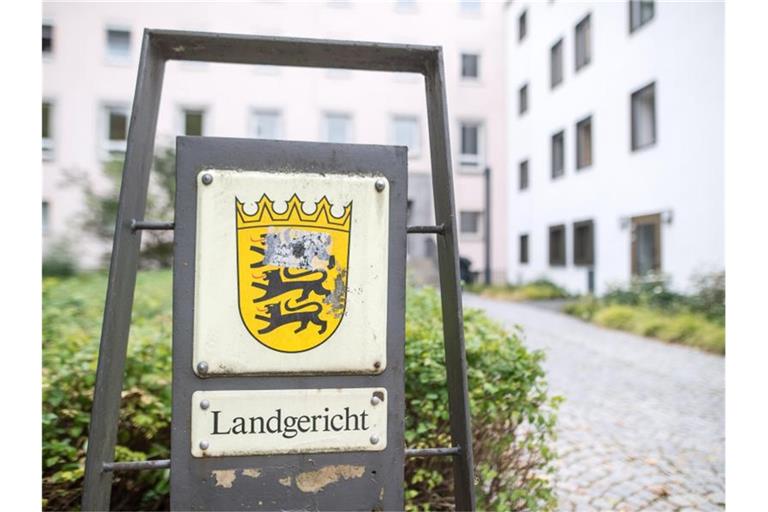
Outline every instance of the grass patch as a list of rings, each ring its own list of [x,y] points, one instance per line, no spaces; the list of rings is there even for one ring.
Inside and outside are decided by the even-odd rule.
[[[565,305],[564,312],[605,327],[627,331],[644,336],[657,338],[665,341],[692,346],[711,352],[721,354],[725,354],[725,326],[700,313],[680,311],[668,312],[646,306],[639,306],[620,304],[609,304],[590,297],[586,297]]]
[[[566,298],[569,296],[565,290],[548,280],[538,280],[526,284],[518,285],[507,284],[499,285],[494,285],[472,284],[465,287],[466,290],[486,297],[512,301],[527,301],[548,300]]]

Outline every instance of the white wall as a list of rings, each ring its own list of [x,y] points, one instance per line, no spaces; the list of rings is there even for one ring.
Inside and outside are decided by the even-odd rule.
[[[44,180],[43,199],[51,202],[51,227],[46,243],[68,234],[78,237],[77,249],[87,265],[95,263],[96,246],[73,231],[74,220],[84,207],[77,189],[61,187],[65,171],[80,170],[100,180],[100,107],[107,102],[131,104],[142,31],[144,27],[440,45],[444,50],[452,148],[458,156],[458,123],[460,119],[481,119],[485,123],[487,162],[494,170],[494,195],[493,272],[498,279],[505,276],[507,240],[504,227],[506,179],[502,4],[485,3],[478,13],[464,13],[457,2],[415,2],[413,8],[400,8],[390,2],[352,2],[346,7],[336,7],[324,2],[237,4],[88,4],[44,3],[43,20],[54,24],[54,54],[44,61],[43,97],[53,101],[56,158],[43,164]],[[249,112],[253,107],[281,111],[283,118],[283,137],[294,140],[320,140],[323,112],[349,112],[353,117],[353,143],[391,143],[390,120],[393,115],[418,115],[421,126],[421,154],[409,162],[410,173],[429,173],[429,163],[424,86],[422,77],[372,72],[344,72],[284,68],[271,70],[246,66],[212,64],[168,63],[158,123],[158,144],[170,144],[180,131],[180,107],[206,107],[206,136],[248,137]],[[482,176],[465,172],[455,164],[457,209],[483,210]],[[110,25],[132,29],[132,59],[125,65],[110,64],[105,58],[105,28]],[[463,49],[481,52],[481,79],[475,83],[460,80],[460,53]],[[460,237],[460,252],[473,260],[475,269],[481,270],[484,255],[482,237]]]
[[[671,275],[674,287],[685,288],[693,272],[724,269],[723,54],[723,5],[718,3],[656,3],[654,19],[630,35],[627,2],[585,3],[552,3],[516,2],[506,9],[508,70],[508,220],[509,252],[508,279],[514,283],[546,276],[573,291],[586,291],[586,268],[573,266],[573,221],[595,220],[595,283],[600,294],[610,282],[626,282],[630,277],[630,227],[622,227],[621,219],[645,214],[672,211],[672,223],[662,225],[661,271]],[[655,80],[657,144],[632,153],[630,142],[630,93]],[[593,50],[591,64],[574,72],[574,27],[587,13],[591,13]],[[576,122],[591,113],[593,126],[593,166],[576,171]],[[548,265],[548,225],[566,223],[567,266],[558,268]],[[554,181],[550,176],[550,136],[565,128],[565,176]],[[549,49],[559,37],[564,37],[564,82],[553,90],[549,89]],[[529,112],[521,118],[517,112],[517,90],[524,81],[529,81]],[[529,232],[529,265],[518,263],[518,234]],[[518,163],[529,157],[529,190],[518,191]],[[528,37],[520,44],[517,40],[517,17],[524,8],[528,10]]]

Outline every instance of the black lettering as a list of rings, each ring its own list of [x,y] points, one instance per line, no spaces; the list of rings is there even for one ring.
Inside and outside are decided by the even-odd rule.
[[[276,415],[269,417],[266,423],[266,428],[269,433],[278,433],[282,432],[281,409],[276,409]],[[278,425],[274,428],[270,427],[273,420],[275,420]]]
[[[361,414],[362,422],[362,429],[363,431],[368,430],[369,427],[366,426],[366,420],[367,412],[363,410]]]
[[[358,431],[358,419],[356,414],[350,414],[350,412],[349,407],[345,407],[345,423],[346,427],[345,430],[349,431],[350,429],[350,419],[354,419],[354,427],[352,430]]]
[[[231,433],[229,428],[226,432],[220,432],[218,429],[218,415],[222,412],[220,411],[212,411],[213,415],[213,430],[212,435],[220,435],[227,434]]]
[[[343,420],[344,419],[343,415],[339,414],[337,414],[332,417],[330,421],[331,423],[331,427],[334,431],[338,431],[343,430],[343,427],[339,426],[340,427],[336,427],[335,423],[335,419]]]
[[[289,439],[295,437],[299,432],[295,429],[297,417],[295,416],[286,416],[284,424],[285,426],[285,430],[282,436]]]
[[[324,431],[328,431],[329,429],[329,418],[328,414],[326,414],[324,415],[325,425]],[[327,407],[323,410],[327,413],[329,412],[329,409]]]
[[[311,420],[309,416],[303,416],[299,417],[297,426],[299,431],[303,433],[305,433],[309,431],[309,426],[305,427],[304,428],[303,423],[309,423]]]
[[[264,432],[264,418],[260,416],[258,417],[250,417],[250,433],[252,434],[256,433],[255,426],[256,421],[258,420],[260,425],[258,434],[259,433],[263,434]]]
[[[246,434],[245,418],[241,417],[235,417],[233,420],[234,427],[232,429],[232,434]]]
[[[319,419],[322,418],[322,415],[313,415],[312,418],[312,432],[317,432],[316,422],[318,418]]]

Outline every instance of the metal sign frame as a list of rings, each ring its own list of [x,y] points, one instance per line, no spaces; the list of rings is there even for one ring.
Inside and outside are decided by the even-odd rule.
[[[247,509],[276,510],[344,510],[357,506],[366,509],[397,510],[403,508],[404,428],[404,326],[407,165],[407,153],[404,147],[281,141],[206,137],[177,137],[176,214],[174,235],[173,411],[171,473],[171,510],[231,510],[243,503]],[[234,169],[243,173],[253,170],[281,169],[275,173],[321,173],[327,175],[376,175],[386,177],[389,185],[389,233],[383,242],[389,245],[386,333],[387,369],[379,374],[341,375],[337,374],[252,376],[242,375],[199,377],[193,372],[192,343],[196,270],[197,202],[198,172],[209,169]],[[388,412],[387,449],[377,452],[352,451],[331,453],[194,458],[191,454],[190,408],[194,391],[231,390],[281,390],[327,388],[359,388],[386,387]],[[323,479],[329,482],[343,479],[343,486],[323,492],[302,492],[297,488],[303,478]],[[343,471],[352,468],[363,473],[355,478],[338,478],[339,467]],[[227,474],[229,487],[223,489],[214,475]]]
[[[421,73],[425,79],[436,226],[410,226],[407,233],[432,233],[437,235],[438,256],[452,447],[406,451],[409,456],[452,455],[456,510],[474,510],[473,462],[460,289],[457,236],[442,47],[272,37],[145,29],[131,116],[109,274],[89,435],[83,499],[83,510],[109,509],[113,471],[169,467],[169,461],[115,463],[114,458],[121,394],[142,229],[173,229],[173,223],[144,221],[144,217],[165,65],[170,60]]]

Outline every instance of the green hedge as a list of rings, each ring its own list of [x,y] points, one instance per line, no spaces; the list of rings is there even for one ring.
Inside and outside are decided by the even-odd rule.
[[[523,284],[518,285],[514,284],[490,285],[478,284],[466,285],[466,290],[486,297],[514,301],[526,301],[549,300],[565,298],[569,296],[567,291],[561,287],[550,281],[545,279],[538,279],[538,280]]]
[[[470,395],[473,417],[478,508],[488,510],[551,510],[555,505],[551,476],[553,469],[552,441],[558,398],[548,398],[540,352],[529,352],[523,347],[519,333],[509,334],[478,311],[465,312]],[[44,279],[43,291],[43,505],[46,510],[71,510],[79,507],[87,434],[106,281],[102,273],[63,279],[57,278]],[[119,428],[117,460],[167,459],[170,442],[170,401],[171,277],[168,271],[140,272],[137,288]],[[434,290],[409,290],[406,335],[406,440],[409,447],[446,446],[450,445],[439,301]],[[410,458],[406,467],[406,498],[409,509],[437,510],[450,508],[452,489],[450,462],[441,458]],[[116,474],[112,497],[112,508],[128,510],[159,510],[168,508],[168,471]]]
[[[601,297],[584,296],[565,305],[564,312],[606,327],[618,329],[675,343],[679,343],[721,354],[725,353],[725,275],[721,272],[696,276],[694,280],[693,294],[685,295],[670,290],[668,280],[663,276],[652,276],[632,280],[626,287],[612,287]]]

